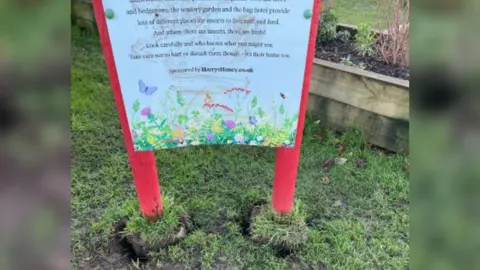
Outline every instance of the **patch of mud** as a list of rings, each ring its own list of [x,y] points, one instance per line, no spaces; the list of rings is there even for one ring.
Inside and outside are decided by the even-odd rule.
[[[237,220],[237,224],[238,224],[241,230],[242,235],[247,238],[250,238],[251,234],[251,223],[255,216],[259,215],[259,211],[260,207],[268,203],[267,201],[263,200],[259,201],[257,201],[253,203],[253,205],[249,208],[248,208],[247,212],[243,213],[239,220]]]
[[[160,267],[160,270],[184,270],[185,268],[183,264],[179,263],[170,263],[166,264]]]
[[[159,241],[151,245],[147,245],[145,240],[141,238],[139,233],[132,235],[125,236],[123,232],[127,226],[128,218],[126,217],[118,221],[115,225],[112,233],[109,238],[108,244],[111,251],[115,254],[117,254],[124,258],[129,262],[133,261],[137,261],[143,264],[147,263],[149,260],[149,252],[162,249],[168,246],[176,244],[182,240],[186,236],[188,229],[188,220],[186,216],[182,215],[180,218],[180,226],[168,233]]]
[[[232,269],[231,267],[225,264],[221,263],[217,263],[212,266],[212,270],[228,270]]]
[[[119,254],[113,253],[111,254],[97,255],[90,257],[84,259],[77,264],[77,269],[81,270],[106,269],[127,270],[134,269],[131,265],[130,260],[124,256]]]
[[[219,217],[216,219],[213,225],[208,231],[210,233],[221,235],[225,235],[228,234],[229,230],[228,231],[227,223],[229,222],[227,214],[227,209],[225,208],[221,208],[223,209],[220,209]]]
[[[327,269],[326,266],[322,263],[315,265],[309,265],[302,262],[296,255],[292,254],[285,258],[289,266],[289,269],[293,269],[318,270],[325,270]]]
[[[135,243],[131,243],[128,238],[123,235],[123,231],[126,229],[127,217],[118,221],[115,225],[112,233],[109,238],[108,244],[110,249],[114,254],[118,254],[122,257],[127,259],[127,261],[139,261],[144,263],[148,261],[148,257],[147,253],[143,251],[141,246],[137,246]]]

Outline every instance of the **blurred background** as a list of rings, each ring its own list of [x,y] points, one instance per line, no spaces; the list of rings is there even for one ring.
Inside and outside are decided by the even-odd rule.
[[[480,48],[480,37],[478,29],[480,22],[480,2],[473,0],[440,0],[434,1],[418,0],[411,3],[411,76],[411,145],[411,266],[415,269],[480,269],[480,258],[477,254],[480,250],[480,93],[480,53],[476,51]]]
[[[0,148],[0,269],[70,269],[69,230],[70,226],[69,199],[69,130],[70,126],[69,103],[70,23],[70,2],[58,0],[1,0],[0,5]],[[411,3],[411,104],[411,195],[411,237],[411,269],[480,269],[480,149],[480,52],[480,36],[478,30],[480,23],[480,0],[418,0]]]
[[[1,0],[0,5],[0,144],[1,150],[0,158],[0,269],[70,269],[69,256],[69,136],[69,96],[70,30],[69,17],[70,5],[69,1],[52,0]]]

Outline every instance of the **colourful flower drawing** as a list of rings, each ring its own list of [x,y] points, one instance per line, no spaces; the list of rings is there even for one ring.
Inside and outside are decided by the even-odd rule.
[[[229,129],[234,129],[236,127],[236,123],[234,121],[230,120],[224,120],[224,122],[225,126]]]
[[[274,106],[261,107],[259,98],[250,90],[238,87],[229,89],[219,94],[231,101],[224,104],[216,100],[207,93],[205,100],[200,106],[189,106],[188,101],[182,94],[177,92],[176,97],[167,94],[166,98],[162,99],[158,108],[154,108],[141,104],[139,100],[135,101],[131,109],[130,122],[135,149],[140,151],[188,146],[216,144],[230,144],[275,147],[293,147],[297,128],[298,112],[291,115],[285,110],[283,103],[272,102]],[[158,112],[152,109],[160,109]]]
[[[151,114],[151,109],[150,107],[146,107],[142,109],[140,113],[142,116],[147,116]]]

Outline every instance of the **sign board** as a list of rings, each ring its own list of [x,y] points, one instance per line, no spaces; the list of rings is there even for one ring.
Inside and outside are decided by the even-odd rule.
[[[101,0],[115,67],[135,151],[142,151],[202,144],[242,144],[293,148],[295,145],[310,34],[312,11],[314,0],[248,0],[242,1],[222,0]]]
[[[191,145],[210,144],[244,144],[277,147],[272,193],[272,206],[278,214],[292,212],[296,177],[300,155],[301,145],[321,4],[320,0],[139,0],[92,0],[99,33],[133,177],[141,211],[152,222],[163,213],[163,204],[153,150]]]

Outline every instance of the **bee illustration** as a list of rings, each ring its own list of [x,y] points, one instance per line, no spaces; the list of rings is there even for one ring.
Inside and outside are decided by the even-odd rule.
[[[184,146],[185,142],[182,138],[179,138],[177,141],[178,146]]]
[[[212,97],[209,92],[206,92],[205,98],[204,100],[204,104],[211,104],[213,100]]]
[[[280,95],[282,99],[286,99],[287,95],[286,94],[281,92]]]

